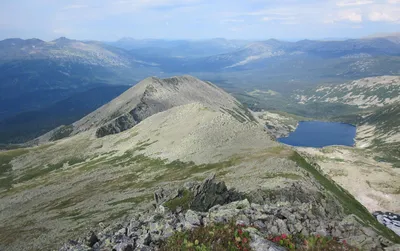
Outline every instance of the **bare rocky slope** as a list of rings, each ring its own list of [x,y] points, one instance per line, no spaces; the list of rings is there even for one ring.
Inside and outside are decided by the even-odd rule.
[[[89,248],[83,237],[89,229],[105,233],[96,235],[99,240],[96,247],[120,250],[152,250],[168,235],[166,231],[178,231],[191,214],[192,219],[235,219],[247,217],[252,224],[260,220],[264,225],[262,233],[285,233],[324,234],[346,240],[353,245],[368,250],[374,249],[379,250],[400,242],[399,237],[382,225],[352,196],[333,181],[320,173],[318,165],[311,164],[291,148],[282,145],[273,140],[263,124],[252,118],[252,114],[232,97],[210,83],[187,76],[161,80],[153,78],[146,79],[110,103],[70,126],[63,127],[64,132],[45,136],[55,142],[42,139],[42,144],[26,148],[0,152],[0,250],[50,250],[61,247],[68,239],[84,240],[70,243],[74,246],[82,246],[84,250]],[[184,217],[171,215],[171,206],[159,218],[153,200],[156,191],[156,205],[174,199],[179,201],[183,194],[175,192],[184,186],[196,195],[205,193],[192,182],[204,179],[213,173],[230,188],[236,192],[215,201],[219,204],[228,204],[224,207],[211,209],[215,204],[190,202],[192,212],[182,210]],[[116,119],[134,114],[141,115],[140,119],[121,130],[105,135],[98,135],[99,129],[112,124]],[[131,249],[119,246],[121,239],[111,237],[123,227],[121,235],[127,245],[131,245]],[[164,189],[169,196],[160,202],[159,188]],[[169,219],[175,222],[167,228],[156,228],[157,224],[164,227]],[[235,200],[242,200],[245,205],[238,210]],[[262,247],[258,242],[255,236],[251,245]],[[126,233],[128,221],[130,225],[131,237]],[[224,193],[225,188],[218,186],[220,193]],[[138,220],[138,214],[144,216]]]

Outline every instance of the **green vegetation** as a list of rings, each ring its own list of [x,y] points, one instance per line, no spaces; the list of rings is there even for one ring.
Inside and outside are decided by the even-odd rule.
[[[133,204],[138,204],[144,201],[145,201],[149,200],[153,198],[152,194],[144,194],[146,195],[138,196],[121,200],[109,203],[107,204],[111,206],[115,206],[117,205],[126,203]]]
[[[374,157],[375,160],[381,162],[386,162],[391,163],[394,168],[400,168],[400,142],[388,143],[378,139],[374,139],[372,142],[371,146],[368,148],[374,151],[379,155]]]
[[[179,191],[179,196],[165,203],[164,205],[172,211],[176,211],[177,207],[181,207],[184,210],[188,210],[190,206],[190,203],[193,199],[193,193],[186,189],[182,189],[184,190]]]
[[[242,228],[245,226],[236,225],[232,222],[229,224],[213,224],[203,227],[198,227],[191,231],[180,232],[176,232],[161,245],[160,251],[216,251],[251,251],[250,244],[251,239],[249,233]]]
[[[10,162],[15,158],[16,158],[29,152],[28,150],[24,149],[15,149],[17,150],[12,150],[4,152],[0,152],[0,176],[12,169],[12,166]]]
[[[236,104],[241,110],[240,112],[240,110],[235,108],[235,111],[243,116],[247,117],[250,121],[254,122],[258,121],[253,117],[252,113],[251,113],[246,105],[239,102],[236,102]],[[245,112],[244,113],[244,116],[243,113],[241,111]]]
[[[62,160],[56,163],[51,163],[44,167],[34,167],[26,168],[26,169],[18,178],[14,178],[14,179],[11,184],[15,184],[25,182],[34,179],[38,178],[43,177],[49,173],[60,169],[67,163],[70,165],[81,163],[85,161],[83,158],[73,157],[71,158]]]
[[[221,107],[222,111],[229,114],[233,117],[238,121],[242,123],[246,122],[247,121],[244,115],[240,113],[236,112],[226,108]]]
[[[61,126],[60,128],[53,132],[53,133],[50,139],[52,141],[54,141],[68,137],[72,133],[73,129],[73,126],[71,125],[67,125],[69,126]]]
[[[341,250],[352,251],[358,251],[359,249],[351,246],[347,244],[345,240],[339,242],[339,239],[331,237],[327,237],[318,235],[312,236],[305,236],[300,234],[294,235],[289,235],[283,234],[279,236],[269,236],[267,239],[289,250],[314,251],[318,250],[329,251],[337,251]]]
[[[14,177],[13,173],[12,172],[12,166],[11,161],[15,158],[17,158],[29,152],[28,150],[24,149],[15,149],[17,150],[12,150],[4,152],[0,152],[0,188],[7,189],[11,188],[13,183]]]
[[[383,225],[378,222],[368,211],[364,206],[360,203],[348,192],[335,183],[334,181],[324,176],[301,156],[297,152],[293,152],[292,156],[289,158],[310,173],[326,190],[337,199],[338,199],[347,214],[353,214],[362,220],[362,224],[370,226],[374,228],[382,235],[391,240],[395,242],[400,242],[400,237],[395,234]]]
[[[236,93],[235,96],[238,100],[254,111],[260,111],[265,110],[278,113],[285,113],[294,115],[300,118],[309,118],[321,120],[336,120],[335,118],[340,116],[344,117],[350,114],[357,114],[361,111],[358,107],[344,104],[336,103],[315,102],[308,104],[300,104],[288,95],[258,95],[254,96],[241,93]]]
[[[376,125],[377,129],[381,134],[392,132],[390,131],[400,132],[400,107],[399,103],[395,103],[391,105],[388,105],[377,110],[371,115],[367,117],[363,123],[367,123],[369,124]]]
[[[85,162],[85,159],[83,158],[77,157],[73,157],[67,160],[68,165],[72,166],[73,165],[80,163]]]

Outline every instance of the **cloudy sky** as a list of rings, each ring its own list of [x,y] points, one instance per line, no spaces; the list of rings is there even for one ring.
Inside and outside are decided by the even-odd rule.
[[[76,39],[115,40],[122,37],[180,39],[198,39],[220,37],[246,39],[264,39],[273,38],[284,39],[360,37],[377,33],[400,32],[400,0],[0,0],[0,39],[12,37],[30,38],[34,37],[46,40],[50,40],[62,36]]]

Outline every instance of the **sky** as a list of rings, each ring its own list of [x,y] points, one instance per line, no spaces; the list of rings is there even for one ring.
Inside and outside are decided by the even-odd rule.
[[[131,37],[139,39],[148,38],[177,39],[204,39],[220,37],[231,39],[240,39],[257,40],[273,38],[286,40],[305,39],[342,38],[351,38],[362,37],[377,33],[400,32],[400,0],[217,0],[0,0],[0,39],[13,37],[28,38],[39,38],[47,41],[64,36],[72,39],[113,41],[123,37]]]

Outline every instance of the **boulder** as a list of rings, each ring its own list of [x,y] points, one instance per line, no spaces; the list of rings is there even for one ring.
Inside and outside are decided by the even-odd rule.
[[[241,194],[232,190],[228,190],[224,182],[215,180],[215,173],[206,179],[199,185],[192,187],[191,189],[194,194],[194,199],[190,204],[190,208],[196,211],[205,212],[212,207],[216,205],[223,205],[229,203],[233,201],[239,200],[243,197]]]

